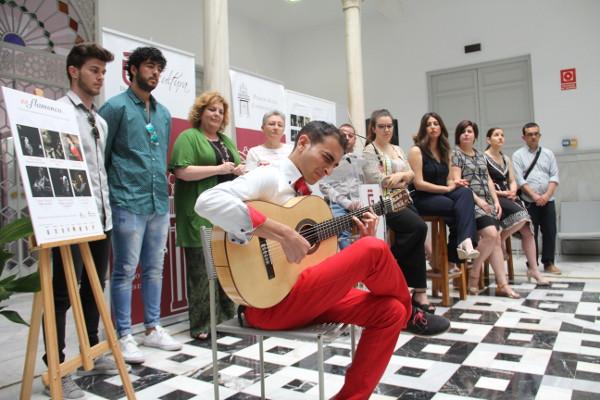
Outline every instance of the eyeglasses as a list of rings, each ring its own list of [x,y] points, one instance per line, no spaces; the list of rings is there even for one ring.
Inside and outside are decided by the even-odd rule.
[[[86,110],[88,122],[92,128],[91,132],[95,139],[99,139],[99,132],[97,127],[95,118],[92,113],[88,110]]]
[[[145,128],[147,132],[150,136],[150,142],[155,145],[159,145],[159,138],[155,128],[151,122],[150,122],[146,124]]]
[[[377,124],[376,127],[377,129],[386,130],[392,130],[393,128],[393,124]]]
[[[525,134],[526,137],[534,137],[541,136],[540,132],[530,132]]]

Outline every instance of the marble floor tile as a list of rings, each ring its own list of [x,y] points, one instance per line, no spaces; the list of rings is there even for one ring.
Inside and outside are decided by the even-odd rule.
[[[451,319],[451,329],[442,335],[425,339],[403,331],[396,342],[393,355],[371,400],[409,399],[414,400],[524,399],[529,400],[600,400],[600,272],[590,278],[577,280],[576,276],[600,270],[600,263],[561,262],[563,276],[551,276],[552,286],[548,288],[525,282],[522,268],[516,268],[516,282],[512,285],[523,295],[522,300],[494,297],[494,284],[479,295],[460,300],[456,291],[451,292],[451,307],[438,307],[437,313]],[[213,398],[213,376],[211,342],[190,339],[186,323],[179,322],[167,328],[184,345],[180,351],[169,352],[141,347],[147,358],[145,364],[133,367],[130,376],[138,399],[183,400],[207,400]],[[318,365],[316,344],[265,338],[265,374],[268,400],[318,399]],[[254,400],[260,398],[260,379],[258,345],[256,337],[219,334],[217,367],[220,398],[230,400]],[[13,342],[26,337],[26,331],[10,330],[11,326],[2,326],[0,333],[0,400],[18,399],[19,383],[11,380],[22,371],[15,371],[14,364],[23,364]],[[324,347],[325,393],[329,399],[343,386],[345,373],[353,362],[349,336],[340,336],[336,341]],[[120,376],[75,377],[89,400],[124,399]],[[42,385],[36,380],[32,400],[48,399],[42,393]],[[515,255],[516,265],[524,265],[523,257]],[[68,352],[76,352],[76,346],[70,346]],[[70,345],[76,344],[76,339],[69,338]]]

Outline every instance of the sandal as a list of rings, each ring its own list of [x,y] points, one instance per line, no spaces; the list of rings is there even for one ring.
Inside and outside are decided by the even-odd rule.
[[[208,332],[200,332],[195,335],[192,335],[192,338],[196,340],[203,341],[210,339],[210,333]]]
[[[414,297],[416,293],[425,293],[425,291],[419,291],[413,290],[411,299],[412,299],[413,308],[414,307],[416,307],[427,313],[431,314],[435,314],[436,308],[433,304],[429,303],[418,303],[415,299],[415,297]]]
[[[504,283],[504,284],[497,286],[495,291],[495,295],[499,297],[506,297],[514,299],[520,299],[521,297],[518,293],[513,290],[508,284],[509,283]]]
[[[477,276],[476,276],[471,272],[468,277],[468,294],[471,295],[479,295],[480,293],[479,283],[480,281],[479,275]]]

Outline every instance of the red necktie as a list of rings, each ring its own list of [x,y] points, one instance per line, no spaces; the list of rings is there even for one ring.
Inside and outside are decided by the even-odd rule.
[[[302,195],[302,196],[311,194],[311,191],[304,179],[304,177],[300,177],[293,185],[294,189],[298,195]]]

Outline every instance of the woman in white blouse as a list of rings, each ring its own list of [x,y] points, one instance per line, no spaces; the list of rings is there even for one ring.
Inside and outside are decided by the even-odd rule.
[[[265,137],[265,142],[261,145],[253,147],[248,151],[246,158],[246,169],[249,171],[259,166],[268,165],[272,165],[277,166],[278,162],[283,159],[288,157],[294,147],[290,144],[281,141],[284,132],[285,124],[285,118],[284,114],[276,110],[274,110],[266,113],[263,117],[261,129]]]
[[[363,154],[366,162],[364,170],[367,183],[375,183],[381,186],[384,194],[400,190],[405,190],[414,178],[414,174],[402,149],[398,146],[391,143],[394,128],[392,116],[388,110],[383,109],[372,112],[367,135],[368,144],[365,146]],[[427,227],[414,208],[410,206],[397,212],[386,214],[386,226],[394,232],[394,241],[391,245],[391,250],[401,268],[409,286],[413,288],[413,305],[420,308],[424,311],[431,313],[435,312],[435,307],[429,303],[426,291],[426,262],[424,245],[427,234]]]

